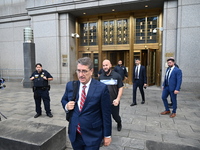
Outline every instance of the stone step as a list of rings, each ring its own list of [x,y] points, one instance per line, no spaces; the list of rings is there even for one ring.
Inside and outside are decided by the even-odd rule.
[[[200,150],[200,148],[198,147],[191,146],[187,145],[183,145],[171,143],[159,142],[148,140],[147,139],[146,144],[147,150]]]
[[[8,120],[0,121],[0,150],[64,150],[66,147],[66,127],[59,126],[46,124],[31,122],[33,121],[25,121],[10,119],[6,119]]]

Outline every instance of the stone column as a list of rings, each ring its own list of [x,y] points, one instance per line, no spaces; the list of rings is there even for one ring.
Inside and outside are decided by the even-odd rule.
[[[28,27],[24,29],[24,41],[23,45],[24,61],[24,74],[23,87],[26,88],[31,88],[32,86],[32,81],[30,81],[30,77],[33,72],[35,69],[35,43],[33,41],[33,30],[32,32],[31,28]]]

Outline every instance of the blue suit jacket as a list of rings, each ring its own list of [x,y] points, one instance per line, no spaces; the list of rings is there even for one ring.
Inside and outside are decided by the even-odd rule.
[[[169,90],[172,91],[176,91],[174,90],[180,91],[182,80],[182,72],[179,68],[175,67],[173,68],[175,69],[173,69],[169,78]],[[164,89],[166,86],[167,86],[165,81],[166,77],[166,74],[165,77],[163,84]],[[168,70],[167,68],[166,73]]]
[[[81,112],[79,110],[77,102],[76,102],[74,110],[72,116],[71,120],[69,123],[68,132],[71,142],[74,142],[76,138],[77,130],[76,132],[77,126],[80,122],[81,131],[83,139],[86,145],[95,145],[101,141],[105,136],[111,136],[111,125],[112,127],[111,120],[111,105],[109,93],[108,89],[106,85],[94,79],[92,79],[86,98],[84,105]],[[73,83],[72,82],[68,82],[66,86],[66,90],[63,97],[62,98],[61,102],[63,106],[64,110],[65,106],[69,101],[72,97],[73,91],[72,85]],[[78,99],[78,92],[77,94],[77,101]],[[80,86],[80,81],[79,84]]]

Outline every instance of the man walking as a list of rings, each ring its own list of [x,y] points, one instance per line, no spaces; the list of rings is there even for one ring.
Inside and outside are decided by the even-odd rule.
[[[165,110],[166,111],[161,112],[161,116],[162,115],[170,114],[172,112],[170,112],[167,99],[167,98],[169,94],[172,101],[173,105],[173,109],[172,114],[170,116],[170,118],[174,118],[176,116],[177,102],[177,95],[179,92],[181,87],[182,79],[182,71],[178,68],[175,65],[175,60],[173,58],[169,58],[167,61],[169,67],[168,68],[166,71],[165,80],[164,78],[163,86],[162,99],[164,104]]]
[[[136,58],[135,63],[136,64],[133,70],[133,80],[132,78],[133,84],[133,103],[129,106],[131,106],[137,105],[136,98],[137,88],[138,86],[142,97],[142,101],[141,104],[144,104],[145,102],[145,97],[143,88],[146,88],[147,84],[146,71],[145,67],[140,64],[141,62],[138,58],[137,60]]]
[[[112,66],[110,61],[106,59],[106,60],[103,61],[103,67],[104,73],[101,74],[99,78],[100,82],[101,82],[107,85],[109,90],[111,103],[112,104],[111,107],[112,115],[113,119],[117,122],[117,130],[120,131],[121,131],[122,127],[121,118],[119,114],[120,105],[120,101],[123,91],[123,83],[121,78],[119,74],[112,70],[111,69]]]
[[[112,128],[111,121],[111,116],[110,97],[108,89],[106,85],[92,78],[93,72],[94,71],[93,67],[93,63],[90,58],[86,57],[77,60],[77,68],[76,72],[79,80],[78,83],[79,91],[76,97],[77,97],[75,101],[71,101],[73,93],[73,82],[67,82],[66,89],[61,101],[63,107],[66,112],[73,110],[72,116],[69,123],[68,130],[69,138],[71,142],[72,146],[74,150],[99,150],[100,145],[103,138],[104,146],[108,146],[111,142],[111,132]]]

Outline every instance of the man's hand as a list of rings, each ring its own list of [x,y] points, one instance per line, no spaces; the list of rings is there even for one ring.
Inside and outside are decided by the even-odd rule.
[[[34,80],[34,77],[31,77],[30,80]]]
[[[111,137],[104,137],[104,146],[109,146],[112,140]]]
[[[47,80],[49,79],[45,76],[44,75],[43,79]]]
[[[113,104],[114,106],[118,106],[119,104],[119,100],[115,99],[114,101],[113,99]]]
[[[174,94],[178,94],[180,92],[176,90],[175,89]]]
[[[74,108],[75,102],[74,101],[70,101],[68,102],[66,108],[67,106],[67,110],[73,110]]]

